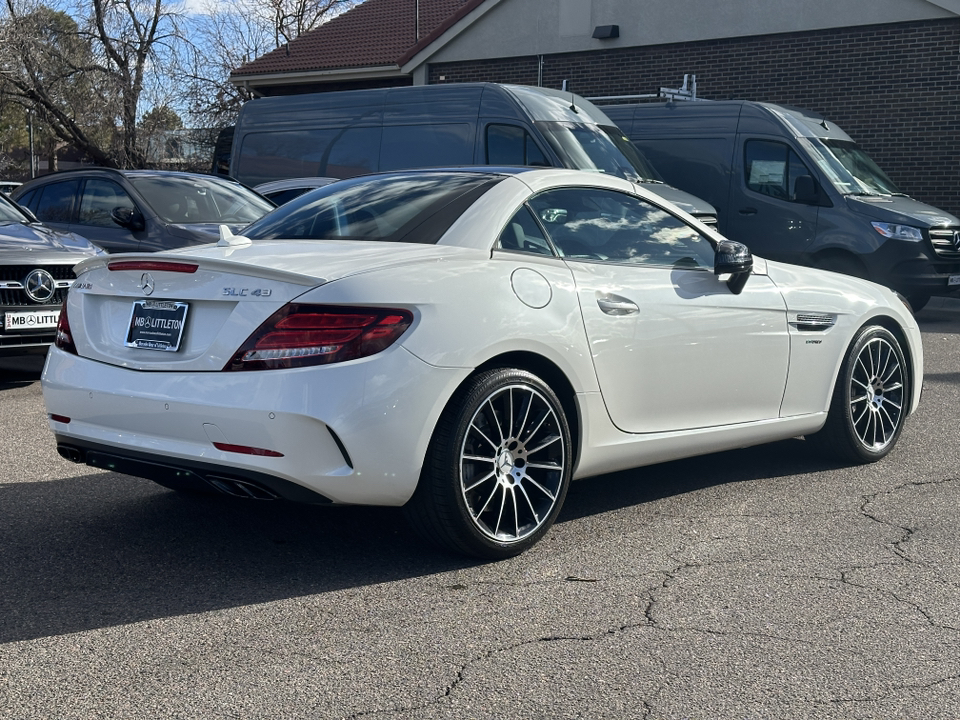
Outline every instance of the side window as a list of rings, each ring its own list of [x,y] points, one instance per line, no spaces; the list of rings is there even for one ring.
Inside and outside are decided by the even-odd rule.
[[[615,191],[596,188],[565,188],[545,192],[533,198],[529,203],[546,228],[550,238],[563,256],[572,259],[612,262],[621,264],[666,266],[690,269],[713,269],[715,253],[712,243],[683,221],[653,204],[634,196]]]
[[[318,129],[248,133],[242,138],[236,174],[238,179],[250,186],[284,178],[328,176],[342,179],[377,171],[376,158],[380,144],[380,129],[376,127],[353,127],[345,129]]]
[[[553,252],[531,212],[528,207],[523,206],[508,223],[501,235],[498,242],[499,247],[504,250],[535,253],[545,255],[553,255]]]
[[[45,186],[38,191],[38,197],[36,208],[31,208],[40,221],[63,223],[68,223],[72,221],[74,204],[79,193],[80,181],[76,180],[54,183]]]
[[[134,208],[134,204],[125,191],[117,184],[109,180],[89,179],[85,182],[77,223],[85,225],[116,228],[120,227],[112,220],[111,213],[117,207]]]
[[[33,203],[37,196],[38,192],[36,189],[30,191],[26,193],[15,201],[20,205],[28,208],[32,211],[34,210]]]
[[[468,123],[448,123],[444,124],[406,126],[388,126],[383,128],[380,156],[380,171],[414,168],[466,165],[472,164],[474,157],[474,126]]]
[[[745,179],[748,188],[754,192],[787,201],[795,202],[795,185],[797,177],[811,174],[798,155],[787,144],[763,140],[750,140],[745,143]]]
[[[518,126],[499,124],[492,124],[487,126],[486,133],[486,165],[549,166],[549,163],[530,134],[523,128]]]

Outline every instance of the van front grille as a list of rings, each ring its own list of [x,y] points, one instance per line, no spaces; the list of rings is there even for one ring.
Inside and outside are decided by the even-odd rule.
[[[954,259],[960,259],[960,228],[951,227],[947,228],[933,228],[929,230],[929,234],[931,242],[936,253],[943,258]]]

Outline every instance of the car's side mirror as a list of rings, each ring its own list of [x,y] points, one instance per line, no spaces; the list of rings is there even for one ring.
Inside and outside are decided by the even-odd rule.
[[[794,191],[794,198],[796,202],[811,205],[815,205],[819,203],[819,192],[817,184],[813,177],[809,175],[802,175],[795,178]]]
[[[731,274],[727,284],[733,294],[740,294],[753,268],[753,257],[747,246],[737,242],[724,239],[719,245],[716,252],[714,272],[716,275]]]
[[[116,207],[111,212],[111,218],[119,225],[135,232],[145,230],[145,220],[143,216],[137,209],[130,207]]]

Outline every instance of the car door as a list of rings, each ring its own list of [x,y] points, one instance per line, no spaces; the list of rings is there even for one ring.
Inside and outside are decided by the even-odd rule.
[[[598,188],[581,187],[552,190],[533,197],[529,203],[574,274],[583,318],[602,395],[612,421],[621,430],[632,433],[667,432],[778,418],[788,370],[789,341],[784,300],[775,285],[764,274],[751,276],[741,294],[734,294],[723,280],[713,273],[715,250],[712,242],[687,222],[654,203],[626,193]]]
[[[818,217],[818,205],[802,201],[796,191],[797,178],[804,175],[816,177],[790,145],[782,141],[766,138],[745,138],[741,136],[741,151],[731,187],[731,211],[727,220],[727,234],[732,239],[746,244],[753,253],[769,259],[786,262],[799,263],[816,237]]]
[[[110,253],[138,251],[144,232],[135,233],[128,228],[119,225],[112,219],[112,211],[117,208],[136,208],[135,204],[126,191],[118,184],[108,179],[98,178],[88,178],[84,182],[75,223],[69,228],[74,232],[85,237]]]

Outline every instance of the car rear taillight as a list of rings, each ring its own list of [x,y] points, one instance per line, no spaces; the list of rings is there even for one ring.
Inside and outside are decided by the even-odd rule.
[[[411,311],[400,309],[290,304],[277,311],[250,336],[223,369],[228,371],[291,368],[342,362],[369,356],[384,350],[396,341],[412,323],[413,317]]]
[[[70,328],[67,311],[67,302],[65,300],[61,308],[54,344],[58,348],[72,354],[77,355],[78,353],[73,340]]]

